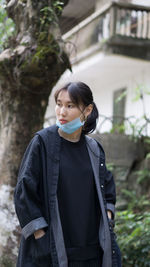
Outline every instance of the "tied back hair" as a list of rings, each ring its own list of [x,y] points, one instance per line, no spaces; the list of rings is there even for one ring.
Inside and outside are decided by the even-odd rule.
[[[80,110],[80,105],[83,105],[85,108],[92,103],[93,109],[91,113],[87,118],[83,127],[82,132],[85,134],[91,133],[95,130],[96,126],[96,122],[99,115],[98,112],[96,105],[93,100],[93,95],[91,90],[89,86],[82,82],[70,82],[60,89],[58,89],[55,93],[55,100],[57,104],[57,100],[59,93],[63,90],[69,91],[68,92],[71,100]]]

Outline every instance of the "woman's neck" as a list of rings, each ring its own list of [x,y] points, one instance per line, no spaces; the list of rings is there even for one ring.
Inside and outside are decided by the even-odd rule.
[[[65,139],[72,142],[78,142],[80,139],[82,131],[82,127],[80,128],[71,134],[70,134],[63,132],[59,127],[58,131],[59,135]]]

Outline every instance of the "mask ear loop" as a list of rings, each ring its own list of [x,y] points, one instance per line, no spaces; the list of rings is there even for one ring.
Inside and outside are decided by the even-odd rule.
[[[83,111],[82,112],[84,122],[83,129],[84,131],[85,128],[88,116],[86,117],[84,113],[84,111],[86,107],[85,107]]]
[[[87,120],[87,116],[86,118],[84,114],[83,113],[84,117],[84,120],[85,124]]]
[[[87,119],[84,114],[84,112],[86,108],[86,106],[82,111],[79,107],[79,109],[81,112],[80,118],[81,116],[82,115],[83,115],[83,119],[84,123],[85,123]],[[80,119],[81,121],[81,118]]]
[[[79,109],[81,112],[83,116],[84,121],[83,130],[86,128],[86,125],[89,115],[86,117],[85,118],[84,112],[87,106],[86,105],[83,111],[79,108]],[[90,103],[93,105],[94,103],[95,102]]]

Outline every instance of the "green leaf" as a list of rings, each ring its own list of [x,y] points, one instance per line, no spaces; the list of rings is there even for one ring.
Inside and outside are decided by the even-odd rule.
[[[131,100],[135,102],[141,99],[143,99],[143,90],[142,85],[138,85],[134,90],[135,94],[135,97]]]
[[[127,91],[124,91],[123,93],[119,95],[119,97],[114,101],[117,103],[121,101],[127,94]]]
[[[6,5],[4,0],[1,0],[0,3],[0,53],[7,45],[9,37],[13,35],[15,31],[15,25],[12,19],[8,18],[7,13],[5,7],[6,9]]]
[[[150,159],[150,154],[149,152],[146,156],[146,159]]]
[[[144,143],[150,144],[150,138],[145,138],[144,141]]]
[[[135,267],[146,267],[150,266],[150,213],[144,211],[144,206],[142,210],[140,213],[135,213],[132,211],[127,210],[123,211],[117,212],[116,217],[116,226],[115,231],[117,235],[117,241],[121,250],[122,254],[122,263],[123,267],[129,266],[130,267],[134,266]],[[140,202],[140,199],[137,203],[138,206]]]

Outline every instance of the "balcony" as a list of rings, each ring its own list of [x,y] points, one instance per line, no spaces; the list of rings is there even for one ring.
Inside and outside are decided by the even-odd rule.
[[[108,10],[101,15],[100,20],[100,26],[98,38],[99,42],[105,42],[106,40],[106,45],[107,49],[111,49],[115,53],[119,53],[135,57],[139,57],[145,59],[150,59],[150,8],[146,7],[138,6],[127,3],[116,3],[114,2]]]
[[[106,5],[102,8],[96,12],[91,15],[86,19],[80,23],[70,31],[63,36],[66,43],[67,49],[70,54],[72,61],[79,61],[79,54],[86,54],[85,50],[90,52],[86,53],[91,53],[90,51],[95,51],[100,49],[106,52],[115,53],[129,56],[139,58],[150,60],[150,7],[135,5],[127,3],[117,2],[113,1],[112,3]]]

